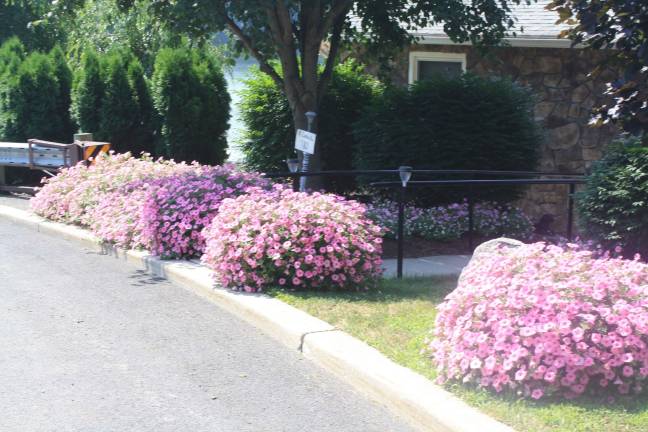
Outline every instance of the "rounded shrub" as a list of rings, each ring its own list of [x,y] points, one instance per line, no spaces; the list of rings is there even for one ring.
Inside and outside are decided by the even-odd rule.
[[[644,258],[648,256],[648,147],[642,146],[639,139],[631,139],[626,142],[618,142],[611,145],[603,159],[595,163],[584,190],[577,195],[577,204],[581,221],[580,225],[586,234],[608,246],[621,245],[627,257],[639,252]]]
[[[154,138],[156,130],[155,119],[152,100],[143,68],[140,63],[129,51],[117,50],[99,56],[92,50],[86,50],[82,55],[81,66],[77,69],[72,90],[72,113],[82,132],[93,132],[94,140],[111,142],[113,150],[123,153],[129,151],[137,156],[142,152],[151,153],[154,149]]]
[[[82,132],[86,132],[99,133],[100,127],[100,115],[104,92],[104,86],[99,58],[96,52],[90,49],[86,49],[81,56],[81,63],[75,74],[72,89],[72,101],[71,112],[74,119]]]
[[[36,214],[53,220],[89,226],[92,219],[92,209],[97,206],[104,195],[114,192],[127,185],[136,181],[148,179],[152,179],[197,169],[193,166],[161,160],[153,161],[150,157],[134,158],[130,153],[120,154],[100,155],[90,167],[81,162],[73,167],[61,169],[55,177],[45,178],[42,187],[30,201],[31,208]]]
[[[488,79],[466,74],[456,78],[439,77],[429,80],[419,81],[406,89],[391,89],[366,111],[354,129],[356,148],[354,156],[356,169],[394,169],[405,164],[418,169],[499,170],[534,170],[538,162],[541,137],[538,125],[533,118],[533,99],[529,91],[506,79]],[[428,188],[417,190],[417,200],[424,205],[462,201],[471,192],[468,188],[455,187],[451,188]],[[498,186],[491,188],[475,188],[472,192],[477,200],[513,201],[520,196],[520,188]]]
[[[11,57],[2,76],[3,93],[0,120],[0,131],[2,139],[23,142],[30,138],[36,138],[68,142],[73,132],[69,111],[69,95],[70,73],[58,47],[50,53],[33,52],[20,61],[20,57],[15,51],[20,46],[13,44],[7,47],[7,56]]]
[[[245,83],[240,106],[242,118],[247,130],[241,145],[248,168],[263,172],[286,171],[285,159],[294,157],[294,147],[295,133],[291,111],[285,96],[271,78],[257,69]],[[361,66],[351,60],[337,66],[322,100],[318,117],[318,144],[322,149],[322,168],[326,170],[352,170],[354,142],[352,126],[359,118],[364,107],[372,102],[380,93],[381,89],[377,80],[363,71]],[[325,187],[331,191],[343,191],[352,188],[354,182],[352,177],[326,179]]]
[[[182,161],[196,161],[207,164],[220,164],[226,159],[226,133],[229,127],[229,107],[230,99],[223,74],[213,55],[204,51],[186,48],[164,48],[157,54],[152,81],[152,95],[161,125],[161,138],[157,153],[166,157]]]
[[[110,142],[114,151],[119,152],[133,151],[134,154],[138,154],[138,149],[131,148],[138,144],[132,143],[132,131],[138,122],[138,113],[137,101],[130,85],[127,73],[127,65],[123,53],[115,52],[102,57],[101,61],[103,85],[103,93],[100,106],[99,121],[99,131],[87,131],[96,133],[95,139]]]
[[[458,286],[439,306],[430,351],[437,368],[439,382],[456,381],[536,399],[547,396],[575,398],[586,393],[615,392],[623,394],[640,392],[648,373],[648,264],[606,256],[598,257],[572,244],[561,247],[536,243],[515,248],[494,248],[477,255],[462,274]]]
[[[146,248],[147,242],[141,237],[144,230],[143,210],[153,179],[137,181],[124,185],[114,191],[103,194],[98,200],[97,204],[88,210],[88,221],[89,227],[94,234],[103,241],[127,249]]]
[[[217,215],[204,235],[208,241],[202,261],[214,271],[220,283],[227,287],[255,291],[274,286],[287,287],[298,289],[312,289],[333,287],[346,288],[363,288],[373,283],[381,273],[381,229],[367,218],[362,204],[333,195],[316,193],[310,194],[295,192],[277,187],[273,193],[258,190],[223,202]]]
[[[141,242],[153,253],[163,258],[187,258],[200,256],[203,252],[206,243],[202,231],[209,225],[216,215],[223,200],[243,194],[251,187],[265,187],[269,182],[258,174],[239,171],[232,165],[225,166],[203,167],[196,173],[161,178],[151,183],[147,188],[146,198],[143,204]]]
[[[0,47],[0,139],[5,140],[10,140],[19,135],[16,122],[15,100],[12,94],[15,84],[15,77],[26,55],[24,46],[20,40],[16,37],[12,37],[4,42]]]

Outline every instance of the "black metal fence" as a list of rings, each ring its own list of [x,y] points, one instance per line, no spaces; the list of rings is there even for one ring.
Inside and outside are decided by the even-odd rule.
[[[397,255],[397,277],[402,278],[403,271],[405,210],[408,188],[435,187],[467,186],[471,188],[488,186],[535,185],[569,185],[567,200],[567,238],[571,239],[573,235],[574,205],[573,197],[576,185],[585,183],[585,178],[583,174],[575,173],[561,173],[534,171],[457,170],[416,170],[409,167],[401,167],[393,170],[338,170],[311,172],[282,172],[265,174],[269,178],[292,178],[293,190],[298,190],[301,177],[363,176],[376,175],[395,178],[398,180],[373,181],[368,185],[378,188],[392,188],[400,190],[398,202]],[[474,222],[474,209],[475,201],[469,193],[467,198],[468,210],[468,246],[471,253],[474,248],[475,229]],[[432,175],[436,176],[451,175],[461,175],[473,177],[469,179],[432,180],[409,180],[418,175]],[[503,179],[483,178],[473,178],[481,176],[516,177]]]

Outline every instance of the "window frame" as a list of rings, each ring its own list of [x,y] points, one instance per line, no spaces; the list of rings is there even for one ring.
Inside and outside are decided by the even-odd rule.
[[[466,53],[450,53],[434,51],[410,51],[409,54],[408,79],[408,83],[411,84],[418,80],[418,69],[419,71],[418,63],[421,61],[427,61],[448,62],[461,63],[461,69],[464,74],[466,71]]]

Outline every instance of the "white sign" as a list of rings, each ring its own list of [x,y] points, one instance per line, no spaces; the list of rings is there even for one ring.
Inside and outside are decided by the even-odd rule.
[[[314,154],[316,138],[316,134],[299,129],[298,128],[296,135],[295,145],[295,149],[299,150],[305,153]]]

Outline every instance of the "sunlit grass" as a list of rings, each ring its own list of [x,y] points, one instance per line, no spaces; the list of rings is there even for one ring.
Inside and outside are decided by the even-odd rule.
[[[399,364],[410,368],[431,379],[435,377],[435,370],[428,357],[422,353],[436,315],[436,305],[456,286],[456,278],[418,278],[399,281],[394,279],[384,280],[379,287],[365,292],[342,292],[338,291],[318,292],[307,291],[301,292],[271,291],[270,294],[284,301],[334,325],[371,345]],[[522,432],[598,432],[648,432],[648,396],[618,399],[611,403],[607,400],[581,399],[577,401],[554,401],[534,402],[497,395],[487,391],[452,385],[448,389],[475,407]]]

